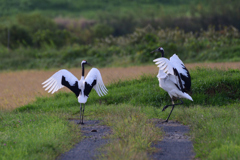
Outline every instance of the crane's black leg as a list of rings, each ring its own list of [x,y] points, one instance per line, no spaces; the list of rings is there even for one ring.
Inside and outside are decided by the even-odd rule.
[[[82,124],[84,124],[83,121],[84,112],[85,108],[85,104],[84,104],[82,112]]]
[[[180,98],[176,97],[182,102],[180,103],[174,104],[173,98],[172,101],[172,105],[168,105],[164,107],[162,111],[164,111],[167,107],[172,106],[171,112],[170,113],[167,119],[164,121],[162,122],[168,122],[168,120],[176,104],[177,105],[183,104],[183,102]]]
[[[168,120],[175,106],[176,105],[173,105],[170,113],[168,117],[164,122],[168,122]]]
[[[166,111],[164,110],[170,106],[173,106],[174,104],[173,99],[171,97],[172,103],[171,105],[167,105],[164,107],[163,107],[162,111]]]
[[[174,105],[179,105],[184,103],[181,99],[177,97],[177,98],[182,102]]]
[[[170,106],[172,106],[171,112],[170,113],[167,119],[161,123],[168,122],[168,120],[175,106],[174,103],[173,99],[171,97],[172,103],[172,105],[167,105],[163,108],[162,112],[163,111]]]
[[[172,105],[165,105],[167,106],[163,107],[162,111],[166,111],[164,110],[170,106],[174,106]]]
[[[80,104],[80,122],[77,124],[83,124],[82,118],[83,120],[82,116],[83,118],[83,112],[82,108],[83,110],[81,103]]]

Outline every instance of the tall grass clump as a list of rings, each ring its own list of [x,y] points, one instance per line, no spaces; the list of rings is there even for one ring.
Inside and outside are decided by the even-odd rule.
[[[104,106],[104,109],[100,109],[100,111],[96,110],[94,111],[98,116],[102,115],[103,123],[111,127],[113,133],[109,137],[113,141],[108,144],[101,150],[106,152],[108,154],[102,157],[104,159],[148,159],[148,153],[154,151],[154,148],[151,148],[151,144],[161,139],[163,134],[161,130],[155,127],[153,123],[149,121],[149,117],[145,113],[146,110],[152,110],[152,108],[144,108],[136,107],[126,104],[121,104],[119,105],[112,105]]]

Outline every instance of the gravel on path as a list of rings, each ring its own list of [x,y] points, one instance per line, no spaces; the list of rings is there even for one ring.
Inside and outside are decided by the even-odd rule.
[[[152,153],[152,154],[148,156],[152,159],[171,160],[189,160],[193,159],[195,155],[193,149],[193,145],[190,138],[187,134],[189,131],[189,127],[182,124],[176,121],[170,121],[167,123],[161,123],[161,120],[157,119],[152,120],[156,123],[156,126],[163,129],[165,133],[165,135],[162,141],[155,143],[157,144],[155,144],[151,146],[160,150],[157,152]]]

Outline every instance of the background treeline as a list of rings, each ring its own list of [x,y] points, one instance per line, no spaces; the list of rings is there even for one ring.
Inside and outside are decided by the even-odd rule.
[[[156,30],[150,26],[148,26],[142,29],[137,29],[134,33],[118,37],[109,36],[109,37],[98,39],[93,44],[83,45],[76,43],[72,45],[67,45],[60,48],[57,47],[53,44],[46,45],[39,48],[23,47],[8,51],[8,49],[3,47],[0,51],[0,57],[1,61],[0,66],[0,70],[32,69],[46,69],[54,67],[60,68],[80,67],[82,59],[86,59],[93,64],[100,67],[137,65],[148,64],[153,64],[152,60],[160,56],[159,54],[150,54],[150,52],[160,46],[164,47],[166,53],[165,57],[170,57],[173,53],[177,53],[184,62],[223,61],[240,61],[240,33],[235,27],[226,27],[219,31],[215,31],[214,27],[210,28],[206,31],[203,30],[195,33],[191,32],[185,32],[179,29],[158,29]]]
[[[136,1],[118,0],[94,0],[90,2],[85,0],[45,0],[41,1],[35,0],[0,0],[0,56],[2,61],[0,65],[0,69],[45,68],[62,66],[73,67],[77,67],[82,58],[87,58],[97,63],[102,66],[111,65],[150,63],[152,58],[149,51],[159,46],[163,47],[171,54],[175,52],[182,55],[182,59],[188,61],[238,61],[239,47],[240,11],[240,1],[235,0],[231,0],[227,2],[223,0],[194,0],[190,1],[182,0],[140,0]],[[108,63],[102,62],[103,59],[108,61]],[[228,54],[224,56],[223,52]]]
[[[93,42],[95,38],[104,37],[109,35],[120,36],[134,32],[136,28],[142,28],[149,24],[154,28],[179,28],[185,31],[199,31],[202,29],[206,30],[209,25],[215,26],[218,31],[223,26],[233,26],[240,30],[240,1],[235,0],[231,0],[227,2],[223,0],[194,0],[190,1],[182,0],[140,0],[136,1],[118,0],[94,0],[90,2],[83,0],[45,0],[41,1],[35,0],[0,0],[0,43],[6,46],[8,42],[11,48],[16,48],[20,44],[37,47],[43,43],[53,43],[57,46],[61,46],[76,42],[82,44],[88,44]],[[10,43],[7,39],[10,33]]]

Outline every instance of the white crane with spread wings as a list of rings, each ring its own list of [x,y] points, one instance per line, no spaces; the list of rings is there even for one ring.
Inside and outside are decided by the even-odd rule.
[[[170,59],[164,58],[164,49],[161,47],[151,52],[152,53],[157,52],[161,52],[162,56],[161,58],[158,58],[152,61],[159,67],[159,72],[157,76],[157,77],[159,81],[159,86],[166,91],[169,95],[172,101],[172,105],[167,105],[161,110],[164,111],[167,107],[172,106],[172,109],[168,117],[164,122],[168,122],[168,120],[176,104],[177,105],[183,104],[183,101],[179,98],[185,98],[190,100],[193,101],[192,97],[186,91],[190,91],[191,83],[191,78],[189,72],[183,63],[175,53]],[[174,104],[173,97],[174,97],[178,98],[181,102],[182,103]]]
[[[73,92],[74,92],[80,104],[80,124],[83,124],[83,118],[85,106],[85,104],[87,101],[89,94],[93,88],[95,89],[97,93],[100,97],[107,94],[107,90],[103,82],[100,71],[96,68],[92,68],[89,72],[85,79],[84,78],[84,65],[86,64],[90,65],[87,61],[83,60],[81,64],[82,68],[82,76],[80,80],[77,79],[72,73],[65,69],[62,69],[57,72],[44,82],[41,84],[45,85],[42,87],[46,89],[44,90],[49,90],[48,92],[53,94],[55,92],[64,87],[64,86],[68,88]],[[84,104],[83,108],[82,104]]]

